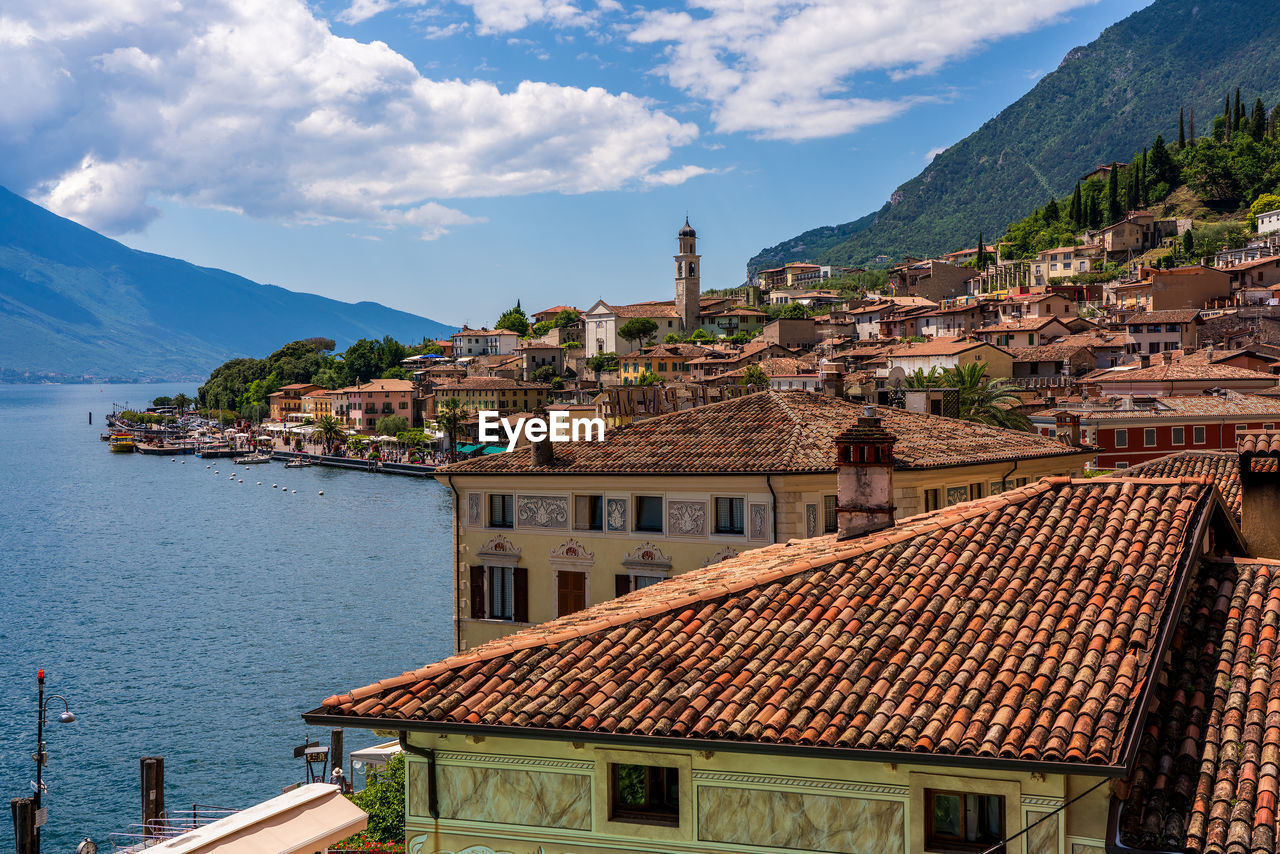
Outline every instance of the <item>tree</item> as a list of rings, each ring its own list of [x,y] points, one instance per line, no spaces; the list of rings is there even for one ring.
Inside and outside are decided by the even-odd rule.
[[[408,419],[400,415],[386,415],[379,418],[375,423],[374,429],[376,434],[380,436],[394,436],[401,432],[408,430],[410,426]]]
[[[1059,206],[1056,200],[1051,198],[1044,208],[1044,218],[1047,224],[1056,222],[1061,218],[1061,214]]]
[[[1112,168],[1108,177],[1106,220],[1108,225],[1119,221],[1123,216],[1119,196],[1119,177],[1117,168]]]
[[[1178,169],[1166,147],[1162,135],[1158,135],[1151,147],[1150,166],[1151,177],[1157,183],[1164,183],[1170,187],[1174,187],[1178,183],[1179,175]]]
[[[665,344],[676,344],[682,342],[680,337],[676,332],[671,332],[666,335],[663,340]]]
[[[451,460],[456,458],[457,433],[461,424],[467,416],[467,411],[461,400],[455,397],[450,397],[438,402],[436,409],[436,422],[443,431],[448,435],[450,447],[449,451]]]
[[[738,384],[760,388],[767,388],[770,384],[770,378],[758,364],[752,364],[747,366]]]
[[[405,755],[401,753],[391,757],[376,778],[361,791],[349,796],[353,803],[368,814],[368,824],[364,835],[379,842],[390,843],[403,843],[405,838]]]
[[[551,323],[557,328],[564,328],[572,326],[578,323],[581,319],[581,314],[576,309],[570,308],[564,308],[552,318]]]
[[[408,372],[402,367],[398,365],[385,369],[380,376],[381,379],[396,379],[405,380],[410,379]]]
[[[542,383],[548,383],[557,375],[553,365],[543,365],[532,372],[531,377],[532,381]]]
[[[1274,210],[1280,208],[1280,195],[1269,193],[1264,193],[1257,198],[1250,206],[1250,211],[1248,219],[1250,230],[1257,231],[1257,216],[1262,213]]]
[[[529,333],[530,326],[528,318],[518,301],[516,305],[503,313],[495,324],[495,329],[503,329],[515,332],[522,337]]]
[[[705,342],[711,340],[711,335],[703,329],[699,328],[690,335],[688,339],[691,342]]]
[[[585,361],[587,367],[591,370],[597,373],[606,372],[616,372],[619,364],[617,355],[614,353],[602,353],[594,356],[588,357]]]
[[[636,381],[636,385],[645,386],[649,386],[661,383],[662,379],[658,374],[648,371],[643,371]]]
[[[1194,252],[1194,238],[1191,230],[1187,229],[1182,236],[1182,244],[1183,254],[1189,258],[1193,256]]]
[[[1252,112],[1250,122],[1250,136],[1255,142],[1259,142],[1264,138],[1267,123],[1266,112],[1262,99],[1260,97],[1256,99]]]
[[[551,320],[545,320],[535,323],[532,328],[531,334],[536,337],[541,337],[547,334],[552,328],[556,328]]]
[[[1195,116],[1194,106],[1191,106],[1189,114],[1189,119],[1188,132],[1190,144],[1194,145],[1196,141]]]
[[[1071,199],[1068,216],[1070,222],[1074,229],[1081,229],[1085,224],[1083,220],[1083,203],[1081,189],[1081,183],[1077,180]]]
[[[1234,108],[1232,112],[1231,127],[1233,134],[1241,130],[1241,123],[1244,116],[1244,111],[1241,103],[1240,88],[1236,86]]]
[[[803,319],[809,316],[805,306],[799,303],[792,302],[783,306],[778,313],[778,318],[789,319]]]
[[[313,435],[319,438],[329,452],[344,438],[345,432],[338,420],[331,415],[321,415],[315,422],[315,431]]]
[[[168,396],[160,396],[153,399],[151,403],[152,408],[164,408],[173,406],[173,399]]]
[[[618,331],[619,337],[634,344],[647,340],[652,337],[658,328],[657,323],[650,318],[642,317],[635,317],[627,321]]]
[[[381,356],[377,342],[363,337],[351,344],[343,354],[342,361],[347,382],[351,384],[358,384],[366,382],[380,374],[383,369]]]
[[[939,370],[935,367],[927,373],[919,369],[907,377],[904,386],[911,388],[956,388],[959,394],[960,417],[967,420],[1010,429],[1030,430],[1030,421],[1013,407],[1021,404],[1021,399],[1017,394],[1017,387],[1005,380],[992,381],[986,378],[986,364],[974,362],[953,369]]]
[[[176,408],[179,415],[188,411],[192,404],[193,400],[183,393],[179,393],[173,397],[173,401],[172,405]]]
[[[562,378],[558,376],[556,376],[551,379],[550,386],[551,390],[556,391],[564,390],[564,382]]]
[[[1178,147],[1179,151],[1185,149],[1186,145],[1186,137],[1184,121],[1184,109],[1180,106],[1179,113],[1179,130]]]

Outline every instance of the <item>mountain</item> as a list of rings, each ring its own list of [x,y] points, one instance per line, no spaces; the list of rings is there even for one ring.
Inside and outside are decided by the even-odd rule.
[[[358,339],[391,336],[407,344],[452,333],[456,328],[372,302],[349,303],[263,284],[223,271],[129,248],[0,188],[0,380],[77,379],[132,381],[203,378],[215,367],[233,356],[263,356],[292,340],[316,336],[334,339],[339,350]]]
[[[1223,108],[1223,98],[1239,87],[1247,111],[1260,95],[1270,108],[1280,94],[1280,4],[1250,0],[1159,0],[1105,30],[1093,43],[1070,51],[1057,69],[1041,79],[1031,91],[967,137],[941,153],[917,176],[899,187],[880,211],[849,223],[811,230],[760,252],[748,262],[748,273],[787,261],[807,260],[860,267],[883,253],[896,260],[908,254],[919,257],[975,245],[979,230],[990,239],[1052,197],[1068,194],[1079,177],[1101,163],[1128,160],[1158,134],[1176,144],[1179,107],[1194,108],[1197,134],[1204,137]]]

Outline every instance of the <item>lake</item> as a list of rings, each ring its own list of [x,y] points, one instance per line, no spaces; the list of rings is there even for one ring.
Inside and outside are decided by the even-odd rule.
[[[282,786],[303,779],[304,767],[291,751],[309,737],[327,744],[328,731],[305,727],[299,716],[330,695],[442,658],[452,650],[451,493],[433,480],[323,468],[285,469],[281,463],[240,468],[236,481],[228,478],[230,460],[216,460],[217,477],[201,458],[111,454],[99,437],[113,403],[140,407],[158,395],[195,394],[191,385],[103,386],[0,386],[0,722],[0,794],[6,799],[32,794],[36,731],[36,670],[47,670],[47,692],[66,695],[78,722],[59,724],[60,702],[49,704],[43,851],[70,852],[87,835],[109,852],[108,834],[140,820],[139,757],[164,756],[168,808],[188,808],[194,803],[241,808],[279,794]],[[346,750],[382,740],[354,728],[346,732]],[[12,822],[4,816],[0,847],[13,851]]]

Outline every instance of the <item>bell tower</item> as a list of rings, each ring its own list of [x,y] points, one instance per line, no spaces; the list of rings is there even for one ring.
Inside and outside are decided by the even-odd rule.
[[[700,328],[700,258],[696,249],[696,232],[690,225],[686,215],[686,221],[678,233],[678,254],[674,256],[675,264],[675,308],[681,319],[682,331],[687,335]]]

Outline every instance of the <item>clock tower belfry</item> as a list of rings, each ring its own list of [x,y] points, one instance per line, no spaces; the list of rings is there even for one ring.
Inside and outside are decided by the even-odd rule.
[[[675,308],[680,317],[684,334],[688,335],[700,328],[700,258],[696,249],[696,232],[690,225],[687,216],[684,225],[678,232],[678,247],[679,253],[674,256],[675,264]]]

